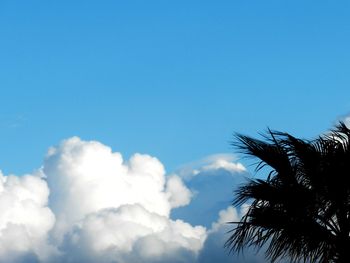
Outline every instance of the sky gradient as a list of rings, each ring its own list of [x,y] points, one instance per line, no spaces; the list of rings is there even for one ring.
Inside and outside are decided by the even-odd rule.
[[[24,173],[36,168],[40,163],[47,148],[65,138],[75,135],[104,142],[127,155],[137,152],[151,153],[161,159],[171,171],[183,164],[214,153],[232,151],[228,143],[233,132],[254,134],[268,127],[289,131],[299,136],[312,137],[329,128],[338,117],[349,113],[350,24],[348,16],[349,4],[345,1],[321,1],[317,3],[300,1],[271,1],[265,2],[223,1],[216,3],[209,1],[102,1],[77,1],[43,2],[1,1],[0,8],[1,57],[0,64],[2,97],[0,121],[1,145],[0,166],[5,172]]]
[[[313,138],[350,114],[350,3],[345,1],[191,1],[0,1],[0,86],[1,92],[0,115],[0,168],[5,175],[14,174],[18,177],[28,173],[35,177],[43,191],[38,207],[49,209],[54,217],[47,231],[57,227],[63,208],[56,208],[42,184],[44,180],[37,170],[47,166],[52,153],[49,147],[69,152],[67,141],[81,146],[94,141],[122,155],[126,162],[138,153],[157,158],[165,170],[164,174],[156,172],[165,178],[159,193],[167,195],[168,214],[157,213],[171,221],[180,218],[193,225],[205,226],[210,241],[203,248],[215,241],[212,223],[220,221],[219,210],[234,213],[227,208],[230,201],[232,188],[252,171],[246,160],[240,160],[230,145],[234,131],[254,136],[268,128],[290,132],[298,137]],[[174,206],[167,181],[174,173],[179,179],[171,182],[179,189],[192,191],[179,207]],[[55,196],[50,180],[67,173],[71,167],[64,171],[46,173],[49,195]],[[104,203],[80,213],[81,218],[109,207]],[[80,260],[81,251],[73,250],[70,260]],[[38,255],[32,246],[28,248],[35,261]],[[202,250],[201,254],[215,255],[214,250]],[[71,226],[76,224],[78,217],[64,223]],[[79,153],[71,153],[73,161],[80,157]],[[239,164],[245,169],[232,169]],[[216,182],[214,190],[207,187]],[[119,203],[113,203],[111,207],[120,207]],[[53,172],[59,166],[51,165]],[[222,176],[217,181],[214,174]],[[79,234],[86,234],[81,227]]]

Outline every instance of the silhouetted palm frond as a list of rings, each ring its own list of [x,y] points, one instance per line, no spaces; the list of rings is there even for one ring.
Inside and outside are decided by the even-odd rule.
[[[250,201],[248,212],[243,216],[240,222],[236,223],[226,244],[233,251],[240,251],[246,246],[254,246],[260,248],[267,245],[266,257],[273,262],[283,257],[288,256],[292,262],[350,262],[350,131],[344,123],[340,123],[328,134],[311,141],[296,138],[286,133],[271,131],[261,140],[238,134],[233,145],[242,153],[258,159],[256,170],[260,170],[264,167],[269,167],[271,171],[265,180],[260,179],[250,180],[236,191],[236,195],[233,205],[240,205]]]

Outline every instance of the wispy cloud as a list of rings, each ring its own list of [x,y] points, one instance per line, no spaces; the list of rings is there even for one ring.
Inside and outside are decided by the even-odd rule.
[[[26,123],[27,119],[25,115],[23,114],[1,114],[0,117],[0,127],[6,129],[13,129],[21,127]]]

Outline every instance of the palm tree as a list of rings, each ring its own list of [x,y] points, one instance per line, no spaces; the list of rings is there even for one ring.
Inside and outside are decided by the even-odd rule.
[[[251,246],[259,248],[266,247],[265,257],[272,262],[287,257],[293,262],[333,262],[350,263],[350,129],[341,121],[329,134],[321,136],[314,140],[305,140],[296,138],[287,133],[271,131],[260,140],[238,134],[233,144],[242,154],[259,159],[255,166],[257,171],[267,171],[267,179],[251,179],[237,190],[233,205],[241,205],[248,202],[249,207],[246,214],[242,218],[240,222],[230,222],[236,225],[225,245],[232,251],[241,252],[244,247]]]

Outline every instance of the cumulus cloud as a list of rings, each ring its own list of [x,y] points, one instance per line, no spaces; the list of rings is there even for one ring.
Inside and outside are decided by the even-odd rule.
[[[232,207],[227,207],[229,208],[224,209],[219,212],[218,219],[213,223],[211,228],[208,232],[208,237],[202,250],[198,258],[198,262],[202,263],[206,263],[206,262],[210,263],[214,258],[216,262],[227,263],[232,262],[232,255],[229,254],[229,250],[224,250],[224,246],[226,241],[228,237],[228,232],[233,227],[227,222],[238,221],[240,218],[240,213],[237,209]]]
[[[68,243],[73,248],[85,248],[85,251],[108,258],[117,258],[119,262],[128,262],[127,255],[137,255],[141,258],[132,261],[143,261],[151,257],[161,258],[164,254],[168,257],[179,250],[183,250],[195,256],[202,246],[206,237],[206,229],[201,226],[193,226],[180,220],[174,221],[170,219],[170,212],[172,208],[189,204],[191,193],[177,176],[166,178],[164,168],[160,161],[148,155],[136,154],[132,156],[130,160],[124,161],[120,153],[115,153],[108,147],[96,141],[87,142],[75,137],[64,141],[57,147],[50,150],[44,163],[43,171],[46,176],[51,191],[50,198],[50,206],[57,218],[56,223],[52,232],[56,243],[60,245],[63,241],[66,248]],[[63,251],[68,257],[72,256],[70,251]],[[155,250],[155,243],[160,247]]]
[[[228,208],[232,200],[234,187],[244,182],[244,179],[247,175],[247,171],[241,163],[237,162],[235,157],[230,154],[216,154],[195,162],[190,163],[180,168],[177,172],[184,181],[187,187],[191,189],[193,196],[191,202],[186,206],[175,209],[171,212],[174,218],[180,218],[184,219],[192,224],[199,224],[210,228],[212,223],[217,220],[217,216],[220,210]]]
[[[264,254],[264,249],[258,250],[251,247],[245,248],[239,253],[232,253],[228,248],[224,249],[225,244],[230,234],[230,229],[231,231],[234,226],[228,222],[235,222],[239,221],[242,216],[247,212],[247,205],[243,205],[242,207],[236,208],[230,206],[224,209],[219,212],[217,221],[213,222],[211,227],[208,231],[208,236],[202,249],[197,259],[197,263],[211,263],[214,259],[215,262],[226,263],[236,262],[237,263],[262,263],[266,262]]]
[[[38,176],[27,175],[20,177],[11,175],[6,177],[0,172],[0,258],[8,262],[19,260],[22,256],[30,254],[33,258],[38,258],[38,260],[46,260],[50,253],[54,253],[54,249],[48,245],[48,231],[52,228],[55,221],[55,216],[47,206],[49,191],[46,183]]]
[[[229,230],[228,226],[229,222],[238,222],[244,213],[246,211],[242,209],[241,214],[237,211],[237,209],[231,206],[229,206],[229,207],[219,212],[219,217],[217,221],[212,224],[211,232],[216,232],[220,230],[222,228],[228,228],[227,232]]]
[[[187,167],[188,176],[181,172],[167,176],[163,165],[157,158],[144,154],[135,154],[128,160],[124,160],[121,153],[113,152],[111,148],[96,141],[84,141],[77,137],[62,141],[58,146],[50,148],[39,173],[19,177],[0,175],[0,207],[3,211],[0,215],[0,261],[13,262],[99,262],[112,263],[165,262],[169,263],[192,262],[204,262],[209,259],[206,255],[210,255],[211,260],[220,254],[225,255],[222,244],[213,240],[224,240],[223,226],[225,221],[232,221],[240,215],[234,208],[222,209],[228,207],[232,193],[230,186],[240,181],[246,169],[230,155],[214,155],[196,163],[195,167]],[[195,219],[194,214],[200,216]]]
[[[70,254],[66,255],[70,262],[72,257],[83,254],[85,250],[91,254],[83,257],[89,256],[89,262],[155,262],[157,261],[166,262],[165,259],[175,262],[188,262],[195,259],[196,255],[202,247],[206,236],[206,229],[200,226],[194,227],[180,220],[173,221],[168,218],[149,211],[139,205],[125,205],[115,209],[106,209],[89,215],[69,234],[67,242]],[[82,250],[82,253],[72,253],[72,250]],[[178,256],[182,254],[186,255],[185,259]],[[73,261],[78,262],[83,259],[79,258]],[[84,262],[88,259],[84,258]]]
[[[192,193],[184,184],[182,180],[179,176],[173,175],[168,178],[166,186],[166,191],[168,194],[170,205],[174,208],[184,206],[189,204],[191,200],[193,194]]]

